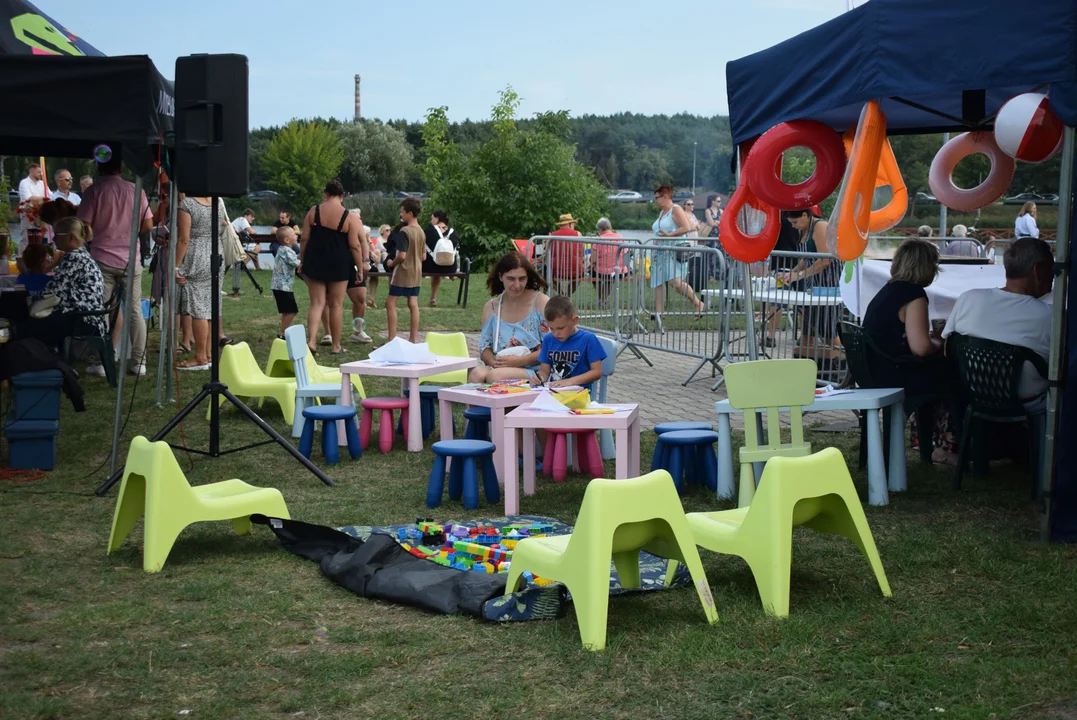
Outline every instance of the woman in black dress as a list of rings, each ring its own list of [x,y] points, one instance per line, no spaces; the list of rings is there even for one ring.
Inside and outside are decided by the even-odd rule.
[[[435,260],[434,253],[435,247],[441,237],[448,237],[454,248],[458,248],[458,241],[449,223],[447,213],[439,208],[432,213],[430,223],[425,229],[425,242],[427,249],[427,257],[423,264],[422,271],[424,275],[432,275],[431,282],[431,297],[429,303],[431,307],[437,307],[437,298],[443,275],[453,274],[457,271],[455,262],[451,265],[440,265]]]
[[[902,387],[908,397],[946,392],[955,379],[943,355],[944,343],[930,328],[926,287],[932,284],[939,271],[939,250],[932,242],[910,238],[901,244],[894,256],[891,267],[891,280],[875,295],[864,314],[862,328],[878,352],[869,349],[867,358],[872,380],[878,387]],[[938,448],[932,456],[936,462],[953,462],[954,440],[947,407],[942,405],[934,409],[936,444]],[[887,358],[912,358],[924,358],[926,362],[896,363]]]
[[[341,338],[343,303],[349,278],[355,275],[356,282],[361,282],[366,265],[360,243],[361,220],[345,209],[342,203],[344,192],[339,180],[332,180],[324,187],[324,202],[311,208],[306,215],[303,227],[299,269],[307,283],[310,295],[310,304],[307,321],[308,345],[315,353],[318,328],[324,308],[329,308],[329,330],[332,340],[331,354],[342,353]]]

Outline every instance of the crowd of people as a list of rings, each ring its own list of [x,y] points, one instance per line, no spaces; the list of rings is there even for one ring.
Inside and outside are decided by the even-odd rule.
[[[385,306],[388,339],[398,334],[398,305],[402,297],[409,313],[408,338],[416,343],[420,327],[419,290],[425,276],[432,276],[430,305],[435,307],[442,277],[457,270],[459,244],[445,211],[435,210],[424,225],[421,201],[408,196],[398,206],[399,224],[372,229],[364,225],[359,209],[347,209],[342,184],[334,180],[325,185],[322,201],[298,218],[283,209],[267,236],[257,236],[249,208],[229,223],[222,201],[219,211],[220,231],[234,230],[256,270],[265,239],[273,259],[271,288],[280,318],[280,337],[301,313],[294,290],[297,279],[309,289],[306,323],[311,352],[342,353],[345,298],[351,302],[352,342],[372,342],[364,328],[367,310],[374,308],[379,276],[390,278]],[[1036,204],[1027,202],[1016,219],[1014,240],[1003,257],[1007,281],[1001,289],[971,290],[961,296],[944,328],[929,327],[925,289],[937,275],[940,255],[980,255],[981,249],[963,225],[955,225],[941,254],[928,225],[899,246],[891,266],[891,282],[871,301],[863,320],[864,330],[882,353],[872,359],[872,377],[915,394],[930,394],[954,385],[952,365],[941,361],[947,336],[955,332],[1031,348],[1046,357],[1050,342],[1050,310],[1039,298],[1051,289],[1053,253],[1038,236]],[[141,312],[122,313],[114,296],[132,270],[135,308],[139,307],[145,251],[130,250],[135,185],[121,178],[119,154],[98,165],[97,179],[83,177],[76,193],[72,173],[62,168],[53,175],[56,189],[46,194],[40,166],[32,165],[20,188],[20,197],[41,202],[40,219],[53,230],[54,258],[21,226],[20,282],[33,297],[56,297],[54,312],[24,321],[18,332],[56,347],[68,336],[110,334],[115,347],[126,322],[131,339],[131,372],[145,374],[146,325]],[[583,243],[556,241],[581,236],[576,218],[566,213],[558,219],[545,255],[557,295],[549,298],[546,281],[519,251],[504,255],[491,269],[486,282],[492,298],[483,306],[480,351],[482,364],[471,373],[472,382],[518,379],[547,383],[588,382],[602,351],[577,331],[578,318],[571,299],[581,281],[593,282],[600,303],[606,302],[616,281],[632,272],[609,218],[599,218],[587,260]],[[180,195],[175,212],[176,349],[179,369],[208,369],[211,343],[231,343],[220,325],[216,338],[209,337],[214,302],[220,315],[224,305],[211,288],[212,199]],[[828,258],[827,222],[813,209],[785,212],[776,250],[801,254],[772,256],[763,269],[794,290],[838,286],[839,264]],[[693,199],[677,206],[667,185],[654,191],[659,214],[652,227],[654,245],[674,248],[716,243],[722,214],[720,195],[710,194],[701,220],[695,215]],[[660,253],[648,269],[658,331],[669,292],[684,296],[699,320],[705,309],[698,292],[714,271],[703,258]],[[804,307],[799,343],[793,354],[825,361],[841,355],[837,310],[830,306]],[[159,300],[168,284],[161,259],[169,245],[168,178],[162,177],[161,202],[153,211],[144,193],[139,199],[139,230],[155,238],[153,297]],[[954,439],[947,408],[939,407],[932,422],[937,460],[953,461]],[[1046,381],[1030,372],[1021,381],[1022,400],[1041,403]],[[890,362],[891,357],[925,357],[915,368]],[[764,345],[773,346],[777,313],[767,325]],[[91,358],[88,374],[104,374],[98,358]],[[586,362],[566,363],[569,356]]]
[[[233,341],[224,333],[222,292],[214,296],[211,281],[213,200],[179,194],[175,209],[170,207],[170,179],[162,172],[159,204],[153,210],[144,191],[139,198],[139,235],[156,245],[138,243],[132,255],[130,237],[135,198],[134,184],[121,178],[121,157],[118,152],[97,165],[97,178],[82,177],[79,194],[73,190],[74,176],[64,168],[55,172],[56,189],[47,193],[40,165],[33,163],[20,186],[20,199],[40,209],[36,219],[24,213],[19,230],[19,282],[35,300],[47,299],[51,310],[20,321],[16,335],[36,339],[59,351],[68,337],[109,335],[115,350],[127,323],[132,373],[145,375],[146,322],[141,311],[124,314],[119,291],[133,271],[133,307],[141,309],[142,272],[147,264],[153,276],[151,296],[155,305],[165,295],[172,279],[166,276],[168,248],[174,244],[176,296],[175,336],[176,368],[183,370],[208,369],[213,341],[225,346]],[[396,336],[398,298],[404,298],[410,317],[408,337],[417,342],[419,329],[419,290],[424,276],[433,276],[430,303],[435,308],[441,280],[459,269],[459,242],[444,210],[434,210],[424,227],[420,200],[409,197],[399,204],[400,221],[394,228],[384,224],[374,234],[363,223],[359,209],[345,209],[343,187],[335,180],[326,184],[322,202],[308,210],[299,221],[284,209],[265,238],[254,233],[254,212],[248,208],[230,223],[222,200],[219,207],[219,238],[234,230],[255,269],[261,269],[262,239],[273,257],[271,287],[281,319],[280,336],[300,313],[293,286],[297,278],[306,284],[310,301],[306,317],[311,351],[328,345],[330,355],[342,352],[344,298],[352,302],[352,342],[372,343],[364,328],[367,309],[374,307],[379,275],[389,278],[389,295],[385,302],[389,340]],[[102,359],[89,354],[88,375],[105,375]],[[214,304],[221,319],[216,338],[210,339]],[[175,238],[170,238],[170,221],[175,221]],[[238,298],[237,281],[232,294]]]

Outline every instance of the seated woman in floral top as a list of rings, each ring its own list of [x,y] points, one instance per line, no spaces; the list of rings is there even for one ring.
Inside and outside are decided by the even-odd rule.
[[[51,314],[41,319],[31,319],[19,325],[17,335],[21,338],[36,338],[51,347],[58,348],[66,337],[77,334],[107,335],[106,318],[102,315],[79,317],[74,313],[98,312],[104,309],[103,278],[100,270],[84,246],[93,237],[91,228],[75,217],[61,219],[54,227],[56,247],[65,253],[48,284],[34,297],[56,296],[60,301]]]

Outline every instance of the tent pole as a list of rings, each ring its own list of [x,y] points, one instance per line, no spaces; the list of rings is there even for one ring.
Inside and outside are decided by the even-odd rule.
[[[171,381],[171,371],[174,348],[174,283],[176,204],[177,190],[174,182],[170,182],[169,209],[169,238],[163,254],[165,265],[163,273],[162,301],[159,312],[161,320],[161,341],[159,352],[158,375],[156,393],[156,404],[159,408],[162,404],[162,383],[165,387],[163,402],[168,403],[172,402]]]
[[[1073,204],[1073,180],[1077,133],[1073,127],[1064,128],[1064,139],[1059,186],[1059,198],[1054,271],[1055,277],[1052,293],[1052,309],[1051,344],[1049,358],[1049,384],[1044,455],[1046,460],[1041,464],[1039,480],[1043,498],[1040,522],[1040,535],[1043,542],[1049,542],[1053,509],[1052,505],[1056,462],[1057,434],[1059,429],[1061,394],[1058,384],[1061,375],[1062,351],[1066,344],[1066,308],[1069,253]]]
[[[124,306],[123,328],[121,334],[119,353],[119,362],[116,366],[117,376],[117,396],[114,417],[114,430],[111,451],[111,472],[115,472],[117,461],[120,427],[123,411],[124,389],[127,364],[127,357],[135,312],[141,312],[141,308],[133,308],[133,286],[135,279],[135,263],[140,261],[138,254],[138,238],[141,221],[141,212],[142,180],[141,176],[135,177],[129,260],[127,270]]]
[[[941,201],[939,204],[939,237],[944,239],[947,235],[948,213],[948,209]],[[950,139],[950,133],[948,132],[943,133],[943,147]],[[946,244],[943,241],[943,246]]]

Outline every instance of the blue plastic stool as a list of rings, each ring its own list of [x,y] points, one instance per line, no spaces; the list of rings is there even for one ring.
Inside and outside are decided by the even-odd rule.
[[[356,410],[353,406],[327,405],[304,408],[302,412],[304,420],[300,438],[299,451],[305,457],[310,459],[316,422],[322,421],[322,451],[328,464],[333,465],[339,463],[339,451],[336,421],[343,420],[349,453],[353,460],[361,457],[362,453],[356,422]]]
[[[465,432],[465,439],[481,440],[490,440],[491,410],[486,407],[468,407],[464,412],[464,417],[467,421]]]
[[[662,456],[667,463],[661,468],[669,472],[679,493],[683,491],[684,484],[705,484],[712,492],[716,492],[718,467],[715,446],[719,439],[718,433],[710,430],[679,430],[664,432],[658,436],[657,456],[659,447],[663,447]]]
[[[708,431],[713,429],[712,425],[704,422],[690,421],[676,421],[657,424],[653,429],[657,437],[667,432],[671,432],[691,430],[703,430]],[[670,446],[657,443],[652,458],[651,470],[652,472],[658,469],[668,469],[668,459],[664,456]]]
[[[449,499],[458,502],[462,496],[465,507],[469,509],[477,509],[479,505],[478,474],[476,459],[482,457],[483,490],[488,502],[497,504],[500,500],[500,491],[493,461],[494,443],[482,440],[465,439],[435,442],[432,446],[435,458],[429,481],[427,495],[427,505],[431,508],[439,507],[444,489],[446,470],[446,457],[455,458],[449,471]]]
[[[420,406],[422,435],[424,440],[429,438],[437,424],[438,406],[438,391],[446,386],[432,385],[420,385]],[[402,415],[398,421],[397,434],[403,435]],[[410,397],[410,388],[404,388],[404,397]]]

